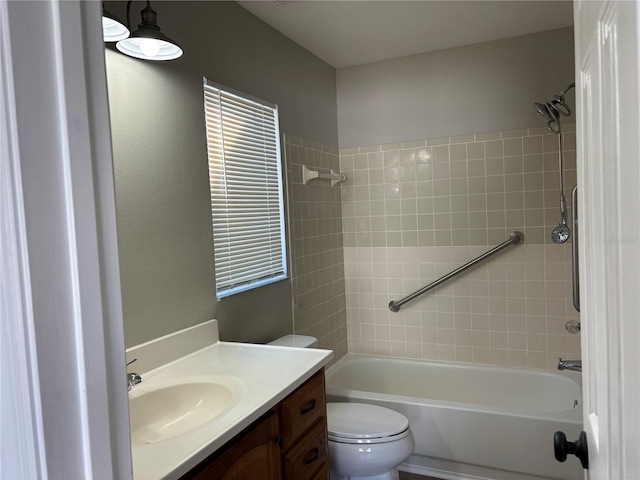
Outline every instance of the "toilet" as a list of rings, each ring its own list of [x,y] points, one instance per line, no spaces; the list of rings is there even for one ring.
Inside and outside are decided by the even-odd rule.
[[[408,420],[405,416],[396,411],[375,405],[360,403],[327,403],[327,418],[330,470],[331,480],[400,480],[397,467],[413,452],[415,444]],[[272,345],[306,348],[317,347],[317,338],[298,335],[288,335],[268,343]]]
[[[397,467],[413,452],[415,444],[413,435],[409,427],[408,419],[403,415],[395,411],[375,405],[359,403],[327,403],[327,415],[331,480],[399,480]]]

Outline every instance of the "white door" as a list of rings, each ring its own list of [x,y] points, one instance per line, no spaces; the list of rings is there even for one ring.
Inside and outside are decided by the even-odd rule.
[[[580,270],[583,362],[584,426],[587,435],[590,466],[586,473],[588,479],[640,479],[640,330],[638,325],[640,313],[640,195],[639,138],[640,134],[638,17],[640,8],[636,1],[591,1],[577,0],[574,5],[576,52],[576,73],[578,124],[578,174],[580,218]]]

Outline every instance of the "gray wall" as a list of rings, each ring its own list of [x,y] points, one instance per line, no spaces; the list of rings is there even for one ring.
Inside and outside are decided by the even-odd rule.
[[[365,65],[337,70],[338,120],[341,148],[464,134],[519,129],[539,124],[541,120],[532,107],[533,102],[549,99],[574,79],[573,28],[565,28],[541,33],[433,52]],[[571,95],[570,104],[575,104]]]
[[[185,53],[182,58],[169,62],[147,62],[127,57],[108,47],[106,54],[114,152],[121,274],[126,345],[131,346],[213,318],[220,320],[221,339],[254,342],[267,341],[292,330],[291,282],[285,281],[216,302],[202,90],[202,76],[279,105],[281,131],[337,146],[335,70],[262,22],[233,2],[159,2],[154,4],[162,31],[180,43]],[[126,19],[125,2],[109,2],[107,8],[122,19]],[[144,2],[133,2],[131,16],[132,24],[138,24]]]

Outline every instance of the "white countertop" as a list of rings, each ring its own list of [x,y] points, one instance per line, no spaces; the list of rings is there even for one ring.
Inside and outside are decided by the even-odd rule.
[[[239,401],[225,413],[192,431],[169,439],[149,444],[132,446],[134,479],[177,479],[210,455],[291,393],[331,360],[333,354],[331,350],[307,349],[215,341],[212,345],[158,367],[143,374],[143,382],[132,389],[130,395],[135,396],[175,381],[206,376],[233,377],[239,391]]]

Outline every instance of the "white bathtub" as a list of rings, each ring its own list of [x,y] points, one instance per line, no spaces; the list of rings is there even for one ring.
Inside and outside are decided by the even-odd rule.
[[[401,470],[450,480],[471,479],[529,480],[544,478],[575,480],[582,478],[582,470],[576,457],[569,457],[565,463],[556,462],[553,452],[553,433],[562,429],[570,440],[577,439],[582,427],[581,387],[576,372],[565,374],[537,370],[419,361],[353,354],[349,354],[327,371],[327,401],[345,401],[370,403],[391,408],[407,416],[416,441],[415,453],[401,466]]]

